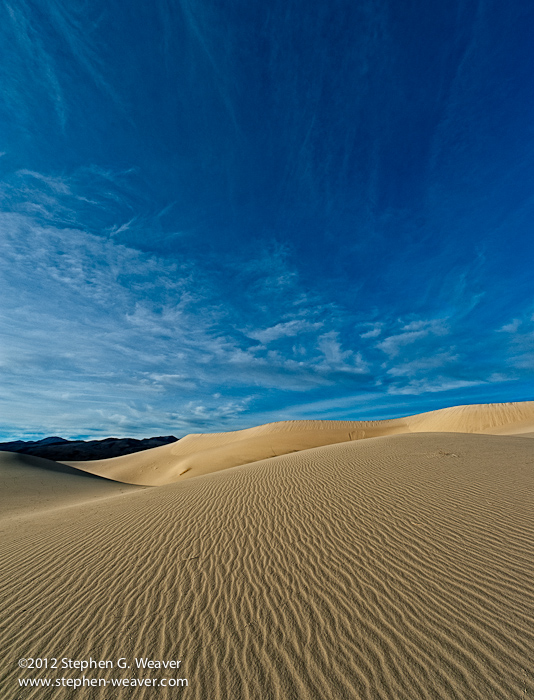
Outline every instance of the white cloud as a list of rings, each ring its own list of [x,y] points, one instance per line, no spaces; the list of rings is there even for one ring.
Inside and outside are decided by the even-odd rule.
[[[438,336],[446,335],[448,330],[442,319],[426,321],[421,320],[411,322],[403,326],[400,333],[391,335],[379,343],[377,343],[375,347],[381,350],[391,358],[397,356],[402,348],[406,346],[433,335]]]
[[[497,328],[498,332],[512,333],[512,334],[517,332],[522,322],[520,319],[515,318],[509,323],[502,326],[502,327],[498,329]]]
[[[381,334],[382,330],[382,325],[384,324],[379,323],[375,323],[371,329],[365,332],[360,334],[361,339],[365,339],[376,338]]]
[[[68,3],[52,0],[39,6],[38,10],[28,0],[19,0],[15,3],[3,3],[0,7],[0,19],[5,36],[5,42],[8,49],[7,60],[10,70],[4,72],[4,85],[3,94],[5,105],[21,124],[30,122],[35,109],[43,110],[43,100],[51,102],[61,129],[65,128],[69,118],[68,95],[73,70],[84,80],[89,79],[117,105],[121,105],[117,94],[112,88],[106,75],[107,69],[99,55],[100,47],[93,43],[91,29],[98,20],[94,14],[94,8],[89,4],[72,1]],[[56,41],[61,45],[61,55],[56,51]],[[69,66],[68,72],[64,68],[64,63]]]
[[[139,434],[141,424],[147,432],[156,420],[162,421],[158,431],[174,432],[168,421],[175,420],[187,431],[187,414],[195,425],[209,416],[221,426],[236,419],[245,399],[227,396],[226,403],[215,397],[225,385],[231,393],[247,391],[250,395],[261,388],[301,391],[334,384],[338,373],[357,374],[367,368],[360,354],[343,348],[336,332],[323,333],[317,346],[292,345],[275,350],[254,344],[232,329],[243,325],[230,321],[243,312],[226,298],[222,304],[220,290],[193,261],[179,263],[141,252],[108,238],[89,233],[79,228],[45,224],[19,211],[15,213],[0,213],[0,282],[4,295],[0,323],[3,339],[1,364],[4,390],[0,403],[6,415],[11,415],[11,431],[23,433],[30,421],[48,431],[66,430],[92,432],[98,425]],[[317,304],[306,305],[296,277],[289,268],[283,275],[286,286],[275,307],[264,312],[278,315],[284,321],[248,331],[248,337],[267,343],[317,332],[325,323],[316,319]],[[249,291],[249,300],[264,299],[264,277]],[[177,413],[176,406],[194,406],[194,410]],[[69,188],[55,187],[58,199]],[[257,272],[265,263],[249,264]]]
[[[455,389],[463,389],[485,383],[482,381],[458,380],[440,376],[433,379],[427,379],[411,380],[408,384],[401,386],[397,386],[393,385],[388,388],[388,394],[399,395],[416,395],[454,390]]]
[[[139,224],[138,218],[124,216],[130,194],[122,195],[112,172],[96,174],[114,213],[101,236],[80,226],[78,204],[94,205],[76,178],[50,176],[21,170],[13,182],[2,188],[12,213],[0,213],[0,269],[3,303],[0,312],[2,391],[0,407],[10,418],[9,431],[23,435],[30,421],[47,432],[63,432],[71,427],[72,433],[118,430],[123,434],[146,434],[150,432],[188,432],[191,428],[222,429],[234,426],[259,393],[325,390],[343,392],[357,387],[368,394],[372,384],[377,395],[413,395],[468,388],[482,382],[482,378],[464,379],[458,368],[471,350],[456,333],[455,318],[368,322],[328,303],[303,286],[283,246],[264,249],[253,259],[174,259],[155,256],[121,243],[117,232]],[[489,382],[515,368],[518,374],[533,367],[534,334],[525,316],[500,328],[509,334],[492,335],[495,343],[508,343],[507,367],[488,367]],[[449,331],[455,346],[443,349],[443,338]],[[28,213],[27,202],[35,204],[37,214]],[[238,281],[229,287],[228,276]]]
[[[416,320],[408,323],[401,327],[402,332],[417,332],[427,328],[430,322],[423,320]]]
[[[22,169],[17,172],[18,176],[24,179],[33,179],[38,181],[44,185],[57,195],[71,195],[73,194],[66,178],[56,176],[44,175],[38,172]]]
[[[263,344],[267,344],[284,337],[291,337],[319,329],[323,324],[320,322],[313,323],[305,320],[297,319],[280,323],[265,329],[249,331],[247,334],[250,338],[257,340]]]
[[[442,352],[435,355],[415,359],[393,367],[387,370],[387,374],[394,377],[411,377],[421,373],[438,368],[442,368],[458,361],[460,355],[449,352]]]
[[[355,352],[351,349],[343,350],[337,331],[331,331],[320,336],[318,343],[318,348],[322,353],[324,358],[318,366],[337,371],[359,374],[363,374],[369,372],[369,366],[364,360],[360,352]]]

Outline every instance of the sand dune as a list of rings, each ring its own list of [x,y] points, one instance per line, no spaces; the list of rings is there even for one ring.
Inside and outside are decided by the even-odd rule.
[[[25,516],[65,507],[69,507],[97,499],[114,496],[136,490],[134,487],[106,479],[46,459],[16,453],[0,452],[0,523],[15,516]]]
[[[2,661],[1,697],[9,700],[129,697],[204,700],[506,700],[533,696],[532,653],[534,646],[534,457],[532,440],[507,436],[437,433],[397,435],[343,442],[276,457],[159,488],[134,489],[116,498],[106,494],[88,503],[47,512],[27,516],[25,530],[13,519],[2,522],[0,593],[2,597],[0,647]],[[85,672],[89,678],[188,678],[188,688],[71,689],[18,688],[18,678],[82,678],[80,671],[23,671],[15,665],[21,656],[109,659],[128,658],[181,659],[180,672],[107,669]],[[475,428],[493,429],[482,421]],[[219,443],[229,445],[227,435]]]
[[[411,432],[452,432],[490,434],[519,434],[534,431],[534,401],[524,402],[457,406],[411,416],[406,420]]]
[[[472,405],[448,408],[398,419],[375,421],[322,421],[318,420],[278,422],[238,431],[226,433],[188,435],[175,443],[133,454],[106,460],[65,463],[85,471],[127,483],[145,485],[160,485],[184,480],[255,461],[325,445],[396,434],[426,432],[452,432],[494,434],[520,434],[534,431],[534,402]]]

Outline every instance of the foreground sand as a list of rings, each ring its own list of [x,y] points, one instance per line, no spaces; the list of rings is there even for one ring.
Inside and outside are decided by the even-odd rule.
[[[534,644],[534,441],[516,436],[435,433],[396,435],[326,446],[270,459],[157,488],[116,492],[117,483],[80,505],[80,491],[75,492],[76,508],[60,492],[41,512],[18,513],[1,521],[1,697],[11,700],[22,698],[188,698],[198,700],[389,700],[442,699],[482,700],[528,698],[534,694],[533,664]],[[19,689],[17,678],[43,678],[47,674],[17,669],[17,659],[30,656],[110,659],[143,657],[182,660],[180,672],[106,670],[87,673],[90,677],[188,678],[188,688]],[[49,673],[49,678],[81,676],[75,670]],[[43,486],[56,475],[43,469]]]
[[[453,407],[392,420],[370,421],[322,421],[318,420],[278,422],[238,431],[214,434],[191,434],[172,444],[112,459],[65,463],[83,471],[131,484],[146,485],[159,485],[177,482],[255,461],[325,445],[388,435],[427,432],[453,432],[491,434],[517,434],[534,435],[534,401],[499,404],[485,404]]]

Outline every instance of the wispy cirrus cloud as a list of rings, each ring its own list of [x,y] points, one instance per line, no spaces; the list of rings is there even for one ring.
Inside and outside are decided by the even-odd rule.
[[[0,327],[5,339],[1,363],[6,389],[1,401],[7,413],[7,406],[15,403],[29,405],[49,431],[65,419],[65,405],[90,434],[103,416],[109,426],[132,431],[134,418],[145,411],[144,432],[151,421],[193,428],[210,423],[235,422],[258,391],[282,388],[286,391],[305,391],[335,384],[342,374],[364,374],[367,368],[360,354],[344,347],[337,331],[329,330],[314,297],[309,303],[281,249],[263,251],[256,259],[243,260],[242,281],[248,283],[247,300],[258,308],[257,320],[281,317],[287,320],[258,328],[248,328],[246,334],[239,330],[249,311],[228,298],[222,306],[215,259],[213,276],[193,258],[180,261],[148,254],[119,242],[115,237],[85,231],[67,210],[76,182],[27,172],[17,174],[28,185],[27,198],[46,188],[46,218],[24,206],[24,193],[19,191],[13,211],[0,213],[2,256],[0,263],[5,302],[0,319]],[[22,427],[23,416],[11,412],[12,419]],[[276,300],[276,307],[265,306],[266,299]],[[71,218],[78,226],[64,225]]]
[[[447,334],[448,330],[446,325],[442,319],[423,320],[419,319],[410,322],[402,326],[401,332],[387,337],[375,346],[387,354],[390,358],[397,356],[402,348],[432,336],[443,336]]]
[[[510,323],[504,324],[501,328],[497,329],[500,332],[515,334],[518,330],[522,322],[520,319],[516,318],[511,321]]]
[[[309,404],[333,412],[328,396],[337,394],[338,416],[360,408],[359,395],[378,410],[386,396],[405,397],[460,392],[507,381],[526,372],[532,360],[534,334],[529,313],[496,327],[495,342],[506,348],[507,362],[491,363],[471,377],[467,369],[486,341],[464,341],[461,328],[465,317],[417,315],[376,321],[359,316],[304,286],[287,247],[276,243],[226,258],[189,250],[187,255],[162,256],[138,249],[127,241],[129,226],[144,227],[149,238],[158,217],[127,218],[133,211],[128,175],[94,171],[55,176],[22,169],[2,184],[4,211],[0,213],[0,271],[5,301],[0,316],[0,327],[4,340],[0,362],[4,389],[0,404],[9,417],[8,434],[24,435],[29,419],[45,433],[71,431],[70,435],[135,434],[240,428],[245,415],[274,416],[264,406],[267,395],[285,396],[290,407],[294,392],[315,397]],[[99,226],[102,201],[109,202],[105,227]],[[294,416],[296,408],[288,408],[287,415]]]
[[[533,334],[528,316],[501,326],[496,336],[509,343],[509,368],[493,365],[474,376],[465,376],[471,353],[479,350],[471,343],[464,345],[453,317],[428,318],[415,315],[394,320],[367,321],[361,315],[354,329],[352,314],[304,288],[284,246],[268,246],[241,259],[198,258],[192,253],[181,258],[157,256],[125,244],[108,230],[98,234],[82,226],[79,201],[89,210],[99,207],[99,200],[85,194],[78,174],[71,178],[25,171],[17,173],[18,182],[27,184],[9,201],[11,210],[0,213],[2,255],[0,259],[4,303],[0,318],[0,329],[4,338],[0,364],[5,390],[0,401],[6,415],[11,415],[7,430],[22,436],[30,418],[46,433],[71,430],[71,435],[100,435],[112,432],[145,435],[149,432],[183,432],[239,427],[249,411],[268,418],[274,414],[259,408],[268,392],[305,392],[316,397],[310,406],[330,406],[327,399],[318,400],[318,392],[353,393],[338,405],[342,415],[361,406],[356,396],[364,396],[369,406],[380,406],[380,396],[419,396],[464,390],[510,379],[510,372],[523,373],[531,360]],[[129,197],[118,178],[106,177],[108,200],[116,202],[116,216],[128,207]],[[228,292],[227,275],[234,275],[239,293]],[[24,206],[27,199],[42,204],[46,213]]]
[[[378,337],[382,333],[383,324],[379,322],[371,323],[371,328],[360,334],[360,338],[365,339],[370,339]]]
[[[267,344],[282,338],[288,338],[318,330],[323,324],[320,322],[312,322],[302,319],[294,319],[289,321],[278,323],[268,328],[250,331],[248,334],[249,337],[258,341],[263,344]]]
[[[533,386],[531,223],[534,212],[528,54],[524,7],[492,3],[435,4],[430,13],[410,4],[400,21],[388,2],[351,3],[306,11],[297,3],[252,3],[244,13],[239,4],[164,0],[133,5],[75,0],[7,0],[0,4],[1,65],[0,146],[0,259],[3,409],[13,436],[31,423],[46,432],[81,431],[164,432],[241,427],[262,416],[310,414],[314,406],[332,416],[377,417],[386,407],[411,412],[453,400],[527,398]]]
[[[98,9],[76,0],[66,3],[59,0],[51,0],[36,7],[25,0],[7,1],[0,5],[0,18],[8,60],[4,61],[0,76],[3,86],[4,107],[29,127],[35,110],[41,100],[52,108],[62,129],[66,126],[69,115],[69,91],[71,86],[73,66],[98,87],[118,102],[117,94],[106,76],[106,68],[101,56],[100,47],[95,43],[93,35],[99,21]],[[69,58],[70,70],[66,70],[65,55]],[[63,50],[58,55],[57,46],[58,41]]]
[[[318,347],[323,355],[322,366],[351,374],[369,374],[369,364],[363,360],[362,352],[356,352],[351,349],[343,349],[343,346],[339,339],[340,335],[339,331],[332,330],[320,336],[318,340]]]
[[[419,357],[394,366],[387,370],[387,374],[393,377],[412,377],[416,375],[438,369],[442,369],[447,366],[452,366],[458,363],[460,356],[458,353],[453,354],[450,350],[432,355]]]
[[[0,182],[0,192],[2,203],[2,211],[26,215],[34,223],[47,224],[61,228],[69,226],[100,235],[112,235],[123,241],[122,235],[146,224],[142,215],[145,202],[137,191],[140,185],[133,170],[113,172],[93,166],[79,168],[68,174],[46,174],[26,169],[19,169],[7,173]]]
[[[521,372],[527,371],[534,372],[534,315],[531,308],[525,312],[522,318],[515,318],[497,330],[505,338],[509,369]]]
[[[412,317],[408,319],[399,318],[384,331],[385,339],[374,345],[374,350],[381,353],[380,369],[377,375],[377,385],[391,395],[419,395],[465,389],[483,384],[487,379],[483,373],[473,377],[466,376],[467,368],[471,361],[470,355],[474,347],[466,348],[459,338],[455,318],[442,317],[434,319]]]
[[[388,388],[388,393],[395,395],[417,395],[440,392],[444,392],[474,387],[482,383],[478,381],[461,380],[457,380],[442,376],[438,376],[431,380],[425,379],[413,380],[401,386],[397,385],[393,385]]]

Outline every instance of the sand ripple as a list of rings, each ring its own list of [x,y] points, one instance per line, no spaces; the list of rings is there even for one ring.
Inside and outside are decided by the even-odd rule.
[[[2,544],[2,659],[7,672],[1,680],[2,698],[174,698],[181,695],[200,700],[354,700],[508,699],[534,695],[534,554],[533,525],[534,461],[531,439],[475,435],[427,434],[394,436],[321,447],[263,461],[176,484],[139,491],[64,510],[27,519],[24,528],[5,526]],[[20,656],[59,656],[108,659],[141,656],[182,659],[182,675],[190,680],[188,689],[151,689],[19,690],[16,678],[22,675],[14,665]],[[115,671],[99,672],[107,677],[122,676]]]

